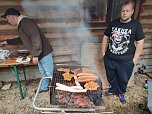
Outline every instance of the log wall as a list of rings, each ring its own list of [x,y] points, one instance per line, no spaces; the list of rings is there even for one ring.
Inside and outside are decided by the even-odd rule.
[[[141,23],[143,27],[145,35],[145,39],[144,48],[143,52],[140,58],[140,60],[137,66],[140,67],[144,65],[145,66],[146,66],[145,72],[152,72],[152,18],[151,20],[152,16],[152,0],[143,0],[141,3],[139,18],[139,20]]]
[[[27,15],[35,19],[35,20],[47,38],[48,38],[54,49],[53,54],[54,62],[55,64],[60,63],[68,63],[68,64],[72,63],[81,64],[81,48],[84,43],[97,43],[101,42],[102,32],[101,30],[97,30],[91,31],[83,24],[83,6],[82,8],[83,1],[81,0],[43,0],[45,1],[39,0],[27,0],[23,1],[17,0],[10,1],[12,0],[1,0],[0,3],[0,15],[2,15],[8,7],[13,7],[19,10],[23,15]],[[6,19],[0,19],[0,41],[3,40],[16,37],[18,36],[18,32],[16,27],[7,24],[7,23]],[[11,51],[11,52],[15,50],[20,48],[24,48],[24,46],[7,46],[3,49],[7,49]]]
[[[94,56],[96,57],[91,57],[97,59],[96,55],[97,56],[99,56],[99,50],[101,42],[103,35],[104,29],[96,30],[91,30],[86,27],[83,21],[83,0],[24,0],[12,0],[1,0],[0,3],[0,15],[2,15],[7,8],[12,7],[16,8],[21,11],[22,14],[25,15],[32,17],[37,23],[46,36],[46,38],[48,38],[54,49],[53,54],[54,64],[64,63],[69,64],[84,64],[89,62],[90,57],[85,57],[87,53],[88,55],[86,56]],[[137,68],[142,66],[143,65],[148,66],[146,67],[151,68],[152,64],[152,49],[151,51],[152,45],[152,23],[151,19],[152,15],[151,11],[152,7],[152,1],[150,0],[144,0],[144,1],[141,5],[140,10],[139,19],[144,29],[145,35],[145,43],[143,52],[137,65]],[[10,25],[8,25],[6,19],[5,19],[0,18],[0,41],[10,38],[18,37],[18,33],[17,28]],[[2,48],[10,50],[12,52],[18,49],[21,49],[25,47],[20,45],[12,46],[8,45],[8,46]],[[148,71],[152,71],[150,68]],[[90,51],[90,47],[91,49],[91,54]]]

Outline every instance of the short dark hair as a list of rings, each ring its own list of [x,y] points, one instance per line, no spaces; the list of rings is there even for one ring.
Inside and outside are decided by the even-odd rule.
[[[125,0],[121,2],[120,8],[122,9],[122,7],[128,5],[128,4],[132,4],[132,8],[134,9],[135,5],[135,1],[133,0]]]

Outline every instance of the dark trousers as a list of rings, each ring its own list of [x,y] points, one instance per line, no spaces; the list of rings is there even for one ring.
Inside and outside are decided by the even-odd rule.
[[[107,77],[108,81],[111,86],[108,91],[111,93],[113,93],[124,94],[126,91],[127,85],[130,78],[132,74],[134,66],[133,60],[125,61],[117,61],[117,60],[115,61],[110,59],[106,57],[104,57],[104,63]]]

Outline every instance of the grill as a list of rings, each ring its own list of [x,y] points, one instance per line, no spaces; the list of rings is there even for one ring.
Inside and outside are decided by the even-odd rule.
[[[67,65],[56,65],[53,73],[53,77],[51,81],[50,82],[49,91],[50,89],[50,102],[51,108],[40,108],[36,107],[33,103],[34,108],[35,108],[42,111],[42,110],[57,111],[62,110],[60,111],[71,112],[90,113],[95,112],[101,110],[103,111],[105,107],[104,108],[104,104],[102,100],[102,83],[98,76],[97,72],[95,68],[96,67],[89,66],[85,66],[77,65],[73,66]],[[70,69],[70,74],[72,74],[71,70],[72,71],[74,69],[79,69],[86,68],[91,70],[97,77],[98,78],[94,81],[100,86],[96,89],[98,90],[88,90],[85,92],[72,92],[59,90],[55,89],[56,87],[56,83],[65,84],[63,85],[70,86],[75,86],[75,80],[72,76],[72,78],[70,81],[66,81],[63,77],[63,72],[58,70],[56,70],[60,68]],[[80,84],[84,89],[85,82],[81,83]],[[34,103],[36,98],[35,96]],[[35,93],[38,94],[38,93],[39,92]],[[39,85],[40,87],[40,84]]]

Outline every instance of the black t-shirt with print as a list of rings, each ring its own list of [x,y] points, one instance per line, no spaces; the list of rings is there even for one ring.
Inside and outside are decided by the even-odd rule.
[[[135,51],[135,43],[133,42],[138,41],[144,39],[145,36],[144,35],[143,30],[141,25],[137,20],[133,19],[129,22],[128,23],[124,23],[120,22],[120,18],[119,18],[110,22],[104,34],[105,35],[109,37],[108,47],[106,52],[106,56],[111,59],[116,60],[129,60],[133,59]]]

